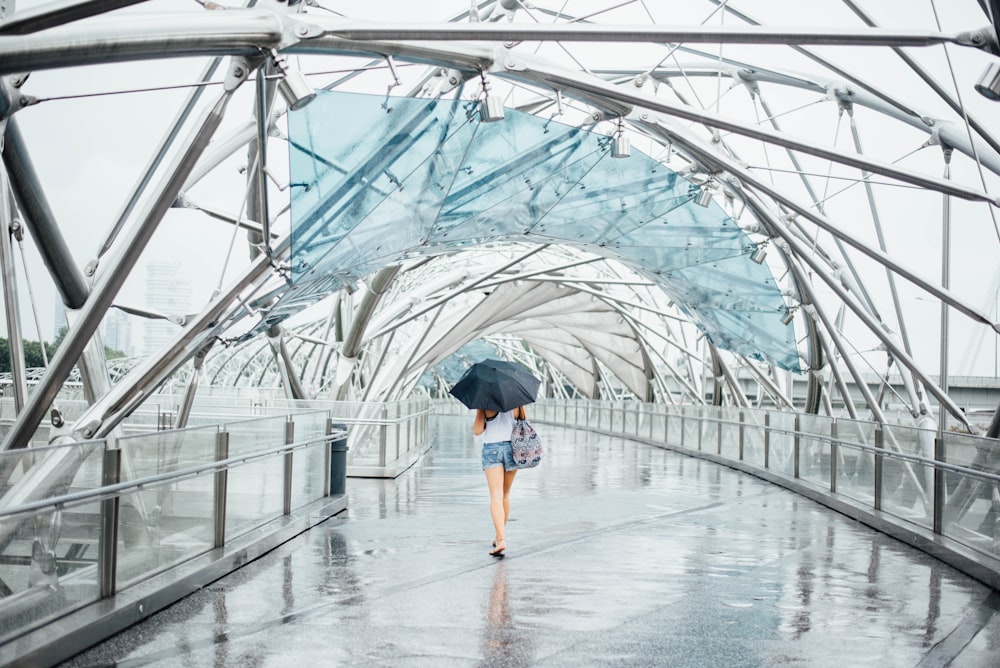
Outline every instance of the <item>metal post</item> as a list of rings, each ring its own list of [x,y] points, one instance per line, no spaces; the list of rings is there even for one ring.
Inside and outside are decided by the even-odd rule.
[[[874,464],[874,479],[873,483],[874,491],[874,510],[881,510],[882,506],[882,490],[883,456],[876,452]],[[876,449],[881,450],[884,446],[884,434],[882,425],[876,423],[874,435]]]
[[[395,459],[398,461],[400,457],[401,425],[400,416],[401,418],[401,405],[398,403],[393,403],[393,426],[395,446]]]
[[[412,448],[412,437],[411,432],[412,414],[411,416],[412,408],[408,406],[406,408],[405,415],[401,416],[403,418],[400,422],[400,429],[404,430],[405,436],[403,440],[405,447],[404,452],[408,453]]]
[[[939,467],[935,465],[933,477],[933,530],[935,534],[943,534],[943,521],[945,497],[946,486],[945,471]],[[934,439],[934,458],[935,462],[944,462],[944,437],[940,435]]]
[[[117,555],[120,495],[101,501],[101,533],[98,556],[100,581],[99,586],[101,599],[114,596],[116,589]],[[102,478],[102,486],[106,487],[120,483],[121,459],[121,450],[116,447],[110,447],[104,451]]]
[[[27,397],[26,367],[21,326],[20,311],[13,251],[11,236],[14,231],[14,213],[8,193],[6,169],[0,163],[0,234],[0,265],[3,277],[3,295],[14,397],[15,413],[20,413],[26,403]],[[44,346],[44,342],[39,341],[40,346]]]
[[[704,424],[704,417],[701,412],[701,409],[699,409],[699,414],[696,419],[697,441],[697,447],[698,451],[702,451],[702,443]]]
[[[722,410],[719,408],[715,408],[717,417],[716,421],[717,437],[717,454],[721,455],[722,451],[723,424],[723,420],[720,414]]]
[[[386,407],[383,403],[381,410],[382,416],[381,424],[379,426],[379,467],[386,467],[387,427],[385,422],[387,418]]]
[[[796,413],[794,421],[793,452],[793,477],[797,479],[800,477],[800,414]]]
[[[770,441],[770,412],[764,414],[764,468],[769,469]]]
[[[686,433],[685,425],[686,417],[685,412],[682,407],[680,410],[680,444],[682,448],[686,448]]]
[[[947,395],[949,391],[949,367],[948,363],[949,327],[949,304],[942,298],[941,305],[940,334],[940,372],[939,385],[943,393]],[[951,208],[949,195],[945,194],[943,198],[942,225],[942,270],[941,288],[947,291],[950,287]],[[944,401],[939,401],[938,424],[938,432],[939,438],[945,432],[948,412]],[[950,179],[950,165],[952,153],[952,148],[945,148],[943,153],[945,162],[944,179]]]
[[[831,424],[830,459],[830,490],[831,494],[836,493],[837,489],[837,471],[838,449],[838,433],[837,418],[832,418]]]
[[[286,516],[291,513],[291,507],[292,487],[293,453],[289,451],[284,454],[284,495],[283,511]],[[294,437],[295,425],[290,415],[285,424],[285,445],[294,443]]]
[[[739,461],[744,461],[745,427],[745,415],[742,409],[739,413],[739,422],[738,431],[739,435],[738,448],[738,457]]]
[[[214,547],[219,548],[225,544],[227,497],[228,475],[228,469],[222,469],[214,473]],[[215,455],[216,461],[222,461],[229,458],[229,431],[219,431],[216,438],[216,451]]]

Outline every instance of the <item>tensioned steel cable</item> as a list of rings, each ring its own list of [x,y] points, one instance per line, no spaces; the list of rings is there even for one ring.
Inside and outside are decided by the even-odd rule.
[[[963,101],[960,89],[958,85],[952,61],[946,44],[942,44],[949,71],[958,100],[974,159],[983,189],[986,190],[987,187],[981,161],[975,144],[973,141],[968,114]],[[988,207],[998,241],[1000,241],[1000,226],[992,206]],[[935,0],[930,0],[931,7],[933,12],[938,29],[940,30],[941,24],[938,14]]]
[[[40,322],[37,308],[38,300],[35,299],[25,254],[23,239],[18,239],[18,247],[21,258],[26,285],[33,317],[36,334],[37,334],[44,368],[48,368],[48,355],[46,350],[45,343],[42,338]]]

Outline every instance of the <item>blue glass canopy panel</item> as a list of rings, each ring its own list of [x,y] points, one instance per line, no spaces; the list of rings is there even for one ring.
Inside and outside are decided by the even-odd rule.
[[[269,312],[266,323],[273,324],[381,268],[420,255],[434,255],[492,241],[554,243],[580,247],[624,263],[660,285],[718,347],[798,372],[793,329],[780,321],[786,307],[769,269],[748,259],[754,244],[718,205],[696,206],[692,184],[638,150],[626,159],[612,159],[608,137],[509,109],[503,122],[481,123],[475,101],[394,98],[351,93],[324,91],[306,108],[289,114],[291,201],[291,286]]]

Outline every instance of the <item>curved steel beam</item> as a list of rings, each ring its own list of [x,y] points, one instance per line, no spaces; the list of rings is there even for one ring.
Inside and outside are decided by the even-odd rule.
[[[10,74],[32,71],[90,65],[193,56],[258,56],[261,49],[277,49],[285,43],[283,22],[276,13],[257,10],[228,10],[194,13],[134,14],[101,18],[23,36],[0,35],[0,74]]]
[[[974,38],[971,32],[952,34],[928,31],[885,29],[822,28],[769,26],[691,26],[685,27],[654,25],[601,25],[578,22],[543,24],[484,23],[456,23],[398,24],[363,22],[345,22],[341,19],[313,16],[300,18],[302,22],[319,27],[324,35],[362,41],[372,40],[409,41],[482,41],[505,42],[540,41],[579,42],[622,42],[756,44],[798,44],[856,46],[896,46],[919,47],[949,43],[978,47],[983,45],[982,37]]]
[[[3,158],[10,177],[10,183],[39,252],[60,293],[63,302],[68,308],[79,309],[86,301],[90,291],[82,273],[76,267],[74,261],[57,223],[31,159],[29,148],[14,117],[8,119],[3,141]]]
[[[659,124],[660,128],[676,143],[686,145],[688,149],[702,154],[708,159],[715,160],[728,172],[734,175],[741,186],[751,185],[754,189],[767,195],[835,237],[840,239],[885,267],[889,268],[900,276],[923,290],[948,303],[974,321],[988,325],[1000,333],[1000,324],[994,323],[985,312],[973,306],[950,291],[942,288],[922,278],[915,272],[904,267],[883,252],[873,248],[841,229],[825,216],[819,214],[785,195],[762,178],[758,178],[752,171],[745,168],[736,161],[720,154],[709,155],[699,147],[700,142],[678,129]],[[647,119],[643,123],[657,123],[656,119]]]

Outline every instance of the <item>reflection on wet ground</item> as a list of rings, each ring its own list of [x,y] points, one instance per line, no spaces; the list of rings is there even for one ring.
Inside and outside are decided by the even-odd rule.
[[[466,419],[436,418],[436,444],[422,462],[394,481],[350,479],[348,511],[64,665],[296,666],[372,665],[377,666],[878,666],[1000,666],[1000,594],[929,557],[781,488],[717,465],[628,441],[542,426],[548,454],[541,468],[520,472],[514,484],[506,559],[488,557],[492,535],[486,486]]]

